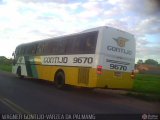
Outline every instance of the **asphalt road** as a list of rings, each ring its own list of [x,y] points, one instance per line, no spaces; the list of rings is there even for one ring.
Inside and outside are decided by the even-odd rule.
[[[105,92],[105,90],[93,90],[93,91],[77,88],[69,88],[66,90],[60,90],[56,89],[53,85],[47,82],[42,81],[28,78],[23,79],[19,79],[14,75],[10,73],[0,71],[0,113],[56,113],[80,113],[109,114],[113,113],[116,114],[118,113],[123,114],[149,113],[160,113],[159,108],[160,103],[142,101],[137,99],[128,97],[115,93]]]

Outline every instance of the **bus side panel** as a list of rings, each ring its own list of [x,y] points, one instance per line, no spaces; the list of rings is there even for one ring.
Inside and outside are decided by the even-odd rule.
[[[97,75],[96,71],[97,72],[96,68],[77,67],[65,66],[60,66],[46,65],[42,65],[40,61],[40,57],[37,57],[33,60],[35,60],[36,67],[36,70],[35,70],[32,65],[32,71],[37,71],[37,75],[39,79],[42,79],[50,81],[54,81],[54,77],[57,70],[61,69],[64,71],[65,75],[65,83],[71,85],[86,87],[105,87],[107,86],[109,88],[122,88],[127,89],[132,87],[133,81],[130,76],[130,73],[128,72],[122,72],[122,76],[115,76],[115,71],[107,70],[103,69],[102,74],[98,75]],[[100,57],[104,57],[103,55]],[[104,60],[105,59],[100,59],[103,60]],[[103,62],[105,61],[101,61]],[[98,77],[98,81],[97,79]]]
[[[65,77],[65,83],[67,84],[76,85],[76,79],[78,75],[78,69],[74,67],[67,67],[55,66],[51,65],[53,66],[49,65],[51,66],[47,65],[38,65],[36,66],[38,77],[38,79],[41,79],[49,81],[54,81],[54,77],[55,77],[57,71],[61,69],[62,70],[64,71]]]
[[[77,85],[78,77],[78,67],[62,67],[63,70],[65,74],[65,83],[71,85]],[[60,67],[59,69],[61,69]]]
[[[38,65],[36,66],[38,79],[45,79],[43,80],[53,81],[54,77],[53,79],[53,75],[51,71],[52,71],[52,66],[46,66]],[[51,76],[52,76],[52,77],[51,78]]]
[[[97,87],[97,80],[98,78],[97,73],[97,69],[93,68],[91,68],[90,70],[89,77],[90,75],[89,80],[89,87]]]
[[[41,79],[49,81],[54,81],[54,78],[57,70],[61,69],[64,71],[65,75],[65,83],[71,85],[79,86],[84,87],[96,87],[97,81],[97,75],[96,70],[95,68],[87,67],[80,67],[65,66],[47,65],[42,65],[41,58],[40,56],[24,56],[26,57],[21,57],[18,59],[18,63],[13,67],[13,73],[16,73],[19,65],[21,68],[22,75],[30,77],[35,78]]]
[[[54,81],[54,78],[56,74],[56,70],[57,71],[60,69],[64,71],[65,77],[65,84],[78,86],[85,87],[96,87],[97,78],[96,73],[96,69],[81,67],[72,67],[64,66],[66,67],[58,66],[50,66],[42,65],[38,65],[36,66],[38,77],[39,79],[43,79],[49,81]],[[85,71],[80,73],[80,69],[88,69],[88,73],[86,75]],[[86,76],[88,76],[87,79],[88,80],[85,80]]]
[[[80,67],[62,67],[63,71],[64,70],[66,77],[66,84],[78,86],[85,87],[92,87],[90,88],[96,87],[97,78],[96,69],[92,68]]]

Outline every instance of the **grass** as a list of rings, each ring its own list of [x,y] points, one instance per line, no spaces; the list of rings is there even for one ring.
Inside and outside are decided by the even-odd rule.
[[[10,72],[12,71],[12,67],[13,66],[9,65],[0,64],[0,70]]]
[[[127,93],[126,95],[129,96],[135,97],[141,99],[149,101],[160,101],[160,75],[155,75],[141,74],[137,74],[135,79],[134,81],[134,85],[132,91]]]
[[[144,93],[159,94],[160,96],[160,75],[154,75],[142,74],[138,74],[137,73],[136,78],[134,82],[133,91]]]

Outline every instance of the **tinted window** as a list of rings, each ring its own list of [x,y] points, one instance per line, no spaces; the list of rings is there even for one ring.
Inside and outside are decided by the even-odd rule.
[[[46,45],[47,47],[47,43],[43,42],[39,42],[37,45],[36,55],[37,53],[37,55],[41,55],[44,54],[44,50]]]
[[[95,32],[91,32],[85,33],[69,36],[64,37],[60,38],[50,39],[52,40],[41,41],[39,42],[26,44],[21,46],[17,47],[16,52],[16,54],[19,54],[24,55],[22,54],[29,55],[57,55],[74,54],[94,54],[95,52],[97,39],[98,33],[98,31],[93,31]]]
[[[23,45],[22,45],[18,47],[17,51],[17,55],[23,55],[23,47],[24,49]]]
[[[66,39],[67,42],[66,47],[66,54],[91,54],[95,53],[96,44],[97,40],[98,32],[96,31],[94,32],[85,33],[69,37],[67,41]]]
[[[29,43],[31,44],[28,44],[24,46],[22,46],[21,51],[22,53],[20,54],[30,55],[34,55],[36,53],[37,45],[38,44],[33,43]]]
[[[37,48],[37,44],[35,43],[31,45],[31,49],[30,54],[35,55],[36,53]]]
[[[47,55],[52,55],[50,54],[54,55],[58,55],[61,54],[59,55],[65,54],[65,43],[64,39],[60,38],[56,39],[54,39],[47,41],[46,42],[45,49],[44,50],[44,54]]]
[[[23,46],[25,45],[21,46],[20,53],[20,55],[23,55],[25,50],[25,46]]]
[[[21,48],[17,47],[15,53],[17,55],[19,55],[19,51],[20,49]]]
[[[66,42],[64,39],[58,39],[57,42],[57,52],[56,50],[57,54],[63,54],[61,55],[65,54]]]

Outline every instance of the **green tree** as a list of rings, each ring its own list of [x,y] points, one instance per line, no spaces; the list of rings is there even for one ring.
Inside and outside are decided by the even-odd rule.
[[[147,60],[146,59],[144,63],[146,64],[153,65],[158,65],[158,62],[152,59],[148,59]]]
[[[143,60],[141,60],[141,59],[137,61],[137,64],[143,64],[144,63]]]
[[[12,63],[12,59],[9,59],[4,56],[0,56],[0,64],[11,65]]]

